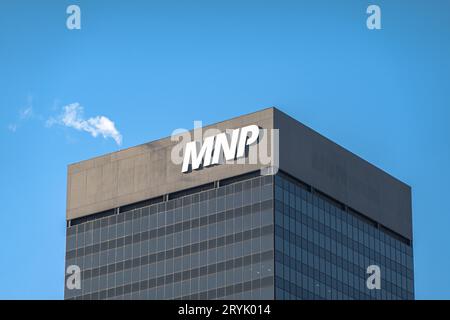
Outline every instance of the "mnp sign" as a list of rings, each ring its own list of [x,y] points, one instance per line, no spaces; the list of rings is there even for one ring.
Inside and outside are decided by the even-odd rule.
[[[186,143],[183,160],[182,168],[182,172],[185,173],[189,171],[189,166],[191,163],[191,170],[198,170],[201,166],[206,167],[213,165],[224,163],[226,161],[236,160],[245,156],[246,147],[258,142],[260,131],[259,127],[255,125],[250,125],[242,128],[235,129],[230,132],[223,132],[214,136],[211,136],[204,139],[203,144],[199,141],[193,141]]]

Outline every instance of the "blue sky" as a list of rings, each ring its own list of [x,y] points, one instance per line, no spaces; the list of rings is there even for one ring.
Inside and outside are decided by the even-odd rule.
[[[302,1],[22,1],[0,1],[0,141],[2,148],[0,163],[2,211],[0,217],[0,298],[63,299],[64,271],[66,176],[67,164],[169,135],[176,128],[191,128],[195,119],[208,124],[271,106],[275,106],[372,163],[412,186],[413,199],[415,272],[416,297],[420,299],[450,299],[450,255],[448,231],[450,227],[449,181],[450,175],[450,2],[445,0]],[[84,107],[84,120],[102,115],[113,121],[123,140],[121,147],[112,138],[94,137],[90,134],[64,125],[60,117],[63,107],[75,103]],[[382,14],[382,30],[371,31],[366,28],[366,9],[369,4],[379,4]],[[81,7],[81,30],[67,30],[66,25],[66,7],[75,3]]]

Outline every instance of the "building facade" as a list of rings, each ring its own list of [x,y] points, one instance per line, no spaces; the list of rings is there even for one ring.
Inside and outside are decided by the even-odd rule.
[[[178,141],[167,138],[71,165],[68,169],[66,267],[77,266],[81,272],[79,288],[70,289],[65,285],[65,299],[414,299],[411,206],[411,191],[408,186],[330,141],[275,108],[270,108],[205,127],[219,132],[251,125],[266,129],[278,129],[279,135],[277,152],[278,156],[277,169],[270,175],[264,173],[267,164],[253,163],[221,164],[181,173],[181,164],[173,161],[173,150]],[[380,268],[380,289],[369,289],[367,268],[374,265]],[[66,274],[67,282],[71,276],[70,272]]]

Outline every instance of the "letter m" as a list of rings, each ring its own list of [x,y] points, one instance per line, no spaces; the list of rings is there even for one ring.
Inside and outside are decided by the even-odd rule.
[[[198,147],[200,147],[200,143],[197,141],[188,142],[185,147],[185,151],[182,168],[183,174],[189,170],[189,164],[192,163],[192,170],[195,170],[199,168],[203,160],[203,166],[209,166],[211,163],[212,154],[213,150],[215,137],[211,136],[204,139],[203,145],[201,147],[198,153],[197,152]]]

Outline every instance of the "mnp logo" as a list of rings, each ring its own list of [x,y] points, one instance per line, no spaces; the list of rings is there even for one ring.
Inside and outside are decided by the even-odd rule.
[[[181,168],[181,172],[186,173],[215,165],[231,164],[259,164],[262,168],[261,170],[262,174],[275,174],[278,170],[278,142],[279,138],[277,129],[263,129],[254,124],[235,129],[228,129],[223,132],[217,129],[207,129],[203,135],[201,126],[201,122],[197,121],[194,124],[193,140],[189,131],[182,129],[178,129],[173,132],[171,140],[180,142],[173,148],[171,157],[173,164],[182,164]]]

